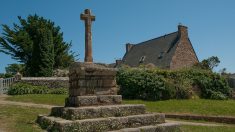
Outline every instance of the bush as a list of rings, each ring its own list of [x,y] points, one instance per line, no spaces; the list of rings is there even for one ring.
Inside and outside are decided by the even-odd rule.
[[[231,88],[229,88],[228,84],[224,78],[217,74],[207,70],[197,69],[196,68],[192,69],[170,70],[163,70],[155,68],[153,69],[148,69],[144,67],[142,68],[122,68],[118,70],[117,77],[117,84],[120,85],[120,94],[122,94],[124,98],[131,99],[157,100],[174,99],[186,99],[191,98],[195,94],[193,90],[193,86],[198,86],[201,91],[202,95],[198,95],[202,98],[209,99],[228,99],[231,95]]]
[[[65,88],[57,88],[55,89],[51,89],[49,93],[52,94],[68,94],[68,90]]]
[[[65,88],[51,89],[47,87],[43,86],[35,86],[25,83],[16,83],[11,86],[10,87],[8,90],[8,94],[11,95],[16,95],[31,94],[67,94],[68,92],[66,91],[69,91]]]
[[[195,83],[197,83],[201,89],[202,93],[201,96],[202,98],[211,99],[226,99],[230,97],[231,97],[232,91],[231,87],[230,89],[226,80],[227,79],[225,79],[219,75],[215,74],[214,74],[209,77],[204,76],[204,77],[199,78],[195,78]]]
[[[29,94],[33,93],[34,87],[32,85],[21,83],[15,83],[17,84],[13,84],[8,90],[8,94],[11,95],[16,95]]]
[[[135,99],[154,100],[160,100],[173,98],[175,95],[176,90],[173,87],[171,81],[167,82],[164,77],[163,75],[159,75],[149,70],[139,69],[122,69],[118,72],[117,77],[117,82],[121,87],[120,92],[123,96],[124,98],[131,99]]]
[[[33,86],[33,90],[31,94],[45,94],[49,93],[50,89],[44,86]]]

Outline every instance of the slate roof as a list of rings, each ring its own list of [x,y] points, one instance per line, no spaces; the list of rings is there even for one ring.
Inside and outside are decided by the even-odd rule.
[[[133,46],[129,51],[129,52],[125,54],[122,60],[122,63],[133,67],[139,66],[140,64],[141,59],[143,59],[143,63],[141,64],[147,64],[151,63],[158,67],[163,68],[169,68],[175,50],[177,46],[178,36],[178,32],[174,32],[169,34],[156,38],[137,44],[133,45]]]

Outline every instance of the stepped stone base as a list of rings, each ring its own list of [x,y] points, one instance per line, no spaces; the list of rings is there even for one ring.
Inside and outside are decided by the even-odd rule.
[[[87,106],[104,105],[108,105],[121,104],[122,100],[122,96],[120,95],[98,95],[96,96],[78,96],[70,97],[66,98],[65,102],[65,106],[68,107],[74,107]]]
[[[180,127],[181,126],[177,123],[163,123],[161,124],[153,125],[140,127],[134,128],[127,128],[119,130],[113,131],[108,131],[111,132],[181,132]]]
[[[43,129],[47,129],[47,131],[60,132],[105,132],[109,131],[124,132],[180,132],[179,125],[175,124],[165,123],[165,114],[150,114],[146,113],[145,105],[138,104],[132,105],[120,105],[122,99],[121,96],[115,95],[101,95],[99,96],[78,96],[76,102],[80,105],[75,105],[81,107],[56,107],[52,108],[50,116],[42,115],[38,116],[37,122]],[[108,100],[104,104],[100,103],[104,100]],[[106,104],[115,104],[113,105],[104,105]],[[92,106],[85,106],[89,104]],[[101,104],[103,105],[97,105]]]
[[[180,130],[178,124],[173,124],[165,123],[165,114],[150,114],[146,113],[146,109],[144,105],[122,105],[122,95],[117,95],[116,80],[116,70],[111,68],[106,68],[102,66],[90,63],[75,63],[70,67],[69,80],[70,85],[69,90],[69,97],[65,101],[65,107],[56,107],[52,108],[50,116],[39,115],[37,121],[40,126],[48,131],[55,132],[105,132],[109,131],[124,132],[174,132]]]
[[[68,120],[76,120],[93,118],[108,117],[115,117],[132,115],[145,114],[145,106],[143,105],[109,105],[107,106],[98,106],[80,107],[56,107],[52,108],[51,115],[49,116],[61,117]]]
[[[77,131],[84,132],[100,132],[107,131],[116,130],[124,128],[137,127],[149,125],[154,125],[158,124],[163,123],[165,122],[165,118],[164,114],[145,114],[141,115],[136,115],[121,117],[115,117],[101,118],[89,119],[70,121],[72,120],[67,120],[60,118],[51,117],[45,116],[39,116],[37,121],[40,125],[41,126],[49,131],[69,132]]]

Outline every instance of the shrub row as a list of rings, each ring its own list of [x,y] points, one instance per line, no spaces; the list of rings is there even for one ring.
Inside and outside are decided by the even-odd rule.
[[[25,83],[16,83],[11,86],[10,87],[8,90],[8,94],[11,95],[15,95],[32,94],[67,94],[68,92],[69,91],[65,88],[59,88],[53,89],[43,86],[35,86]]]
[[[192,87],[198,87],[201,91],[199,96],[202,98],[211,99],[228,99],[231,95],[231,88],[229,88],[227,81],[222,77],[218,74],[214,73],[210,71],[198,69],[193,69],[169,70],[154,69],[138,68],[120,68],[117,74],[117,84],[120,85],[120,94],[122,94],[124,98],[131,99],[157,100],[174,99],[185,99],[192,98],[195,94]]]

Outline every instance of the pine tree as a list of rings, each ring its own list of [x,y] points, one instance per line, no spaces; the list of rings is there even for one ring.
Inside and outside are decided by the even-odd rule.
[[[32,63],[32,67],[30,70],[30,74],[34,76],[52,76],[53,72],[54,58],[54,49],[52,33],[51,31],[45,28],[43,28],[37,30],[37,36],[39,37],[38,42],[36,42],[33,46]]]
[[[13,23],[13,27],[12,29],[7,25],[2,25],[3,27],[3,33],[1,37],[0,35],[0,52],[7,54],[12,56],[12,58],[17,60],[22,63],[25,64],[25,74],[26,76],[34,76],[34,72],[33,75],[31,75],[33,71],[38,71],[36,70],[31,70],[36,67],[33,57],[34,48],[40,44],[38,44],[42,39],[42,35],[38,37],[38,30],[48,30],[45,32],[51,32],[52,40],[51,40],[53,44],[54,51],[53,49],[54,58],[53,67],[54,69],[59,68],[65,68],[69,66],[73,61],[74,63],[74,53],[70,52],[71,44],[72,43],[68,43],[64,42],[63,38],[63,34],[60,30],[60,26],[55,26],[54,22],[53,22],[42,17],[40,17],[36,15],[29,15],[26,20],[20,17],[18,17],[20,24],[17,24]]]

